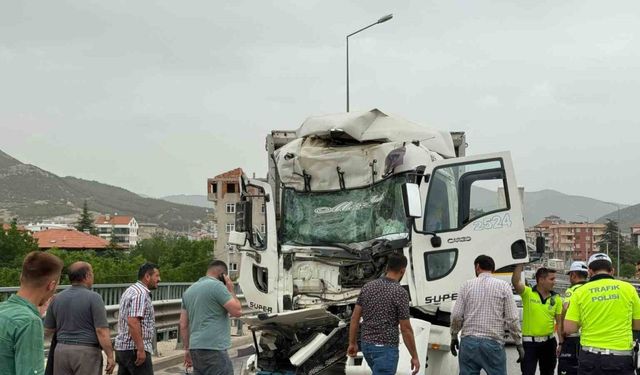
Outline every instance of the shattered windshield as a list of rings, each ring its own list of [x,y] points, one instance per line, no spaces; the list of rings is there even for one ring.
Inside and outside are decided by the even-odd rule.
[[[284,243],[289,244],[317,245],[333,243],[342,243],[346,244],[362,242],[393,234],[408,233],[407,219],[405,215],[402,197],[402,184],[406,182],[406,176],[398,175],[379,182],[371,186],[357,189],[328,192],[299,192],[292,189],[285,189],[283,193],[283,207],[284,211],[282,233]]]

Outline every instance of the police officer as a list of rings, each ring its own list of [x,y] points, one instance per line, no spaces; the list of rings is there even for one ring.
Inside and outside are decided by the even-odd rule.
[[[573,292],[564,322],[564,333],[568,335],[576,333],[581,327],[579,363],[578,374],[605,374],[630,375],[634,374],[633,351],[633,340],[632,329],[640,329],[640,299],[634,287],[630,284],[613,278],[613,269],[611,260],[607,254],[597,253],[590,257],[588,263],[590,281]]]
[[[554,335],[554,326],[561,321],[562,303],[561,297],[552,290],[555,285],[556,270],[542,267],[536,271],[536,285],[532,288],[521,283],[522,264],[515,266],[512,277],[512,283],[517,293],[521,296],[523,308],[522,337],[524,352],[524,360],[520,363],[522,375],[534,375],[539,363],[540,375],[554,375],[556,365],[558,348],[557,341]]]
[[[578,372],[578,357],[580,340],[579,333],[575,333],[570,335],[564,335],[560,327],[558,333],[560,348],[560,352],[558,358],[558,375],[576,375]],[[572,263],[568,273],[571,286],[567,288],[564,294],[563,299],[562,322],[570,303],[571,297],[575,291],[587,282],[588,272],[588,268],[585,262],[577,261]]]

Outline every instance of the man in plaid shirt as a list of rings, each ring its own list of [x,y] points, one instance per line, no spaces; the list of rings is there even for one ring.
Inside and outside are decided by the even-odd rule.
[[[504,347],[504,335],[506,327],[517,348],[520,362],[524,355],[518,312],[513,296],[511,286],[505,281],[492,277],[492,273],[495,269],[495,262],[490,256],[480,255],[474,260],[476,279],[466,281],[461,287],[451,315],[451,353],[456,357],[460,350],[459,362],[460,375],[477,374],[483,368],[488,375],[507,375],[506,366],[506,353]],[[460,332],[461,342],[457,339]]]
[[[115,339],[116,361],[118,365],[118,375],[153,375],[153,368],[151,360],[153,338],[155,334],[155,318],[150,291],[156,289],[160,280],[159,267],[151,263],[145,263],[140,268],[138,274],[138,282],[127,288],[121,297],[118,320],[118,334]]]

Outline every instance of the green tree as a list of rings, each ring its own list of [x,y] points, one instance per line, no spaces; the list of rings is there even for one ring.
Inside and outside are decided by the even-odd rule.
[[[633,278],[635,274],[635,267],[633,264],[625,263],[626,264],[621,264],[620,275],[623,278]]]
[[[61,258],[65,266],[65,270],[71,264],[77,261],[85,261],[92,265],[94,273],[94,282],[98,284],[123,283],[131,283],[136,281],[138,268],[144,263],[144,258],[137,256],[129,256],[121,252],[117,254],[110,254],[106,252],[84,251],[70,251],[55,249],[50,250],[50,252]],[[68,284],[69,280],[64,274],[61,281],[62,284]]]
[[[619,231],[618,222],[614,220],[607,219],[605,231],[603,235],[602,240],[599,242],[601,251],[605,251],[608,248],[610,252],[615,249],[617,250],[618,242],[619,241],[621,248],[624,244],[624,239]]]
[[[209,261],[213,260],[213,252],[214,244],[213,240],[201,240],[193,241],[183,236],[157,234],[151,238],[140,241],[130,254],[133,256],[139,256],[150,262],[158,264],[161,268],[162,279],[167,281],[180,282],[194,281],[201,277],[206,271],[206,267]]]
[[[212,259],[214,242],[210,240],[192,241],[183,236],[157,235],[150,239],[142,240],[129,254],[122,250],[86,251],[52,249],[48,251],[62,259],[66,267],[77,261],[84,261],[93,265],[95,284],[114,283],[131,283],[136,281],[138,268],[146,261],[153,262],[160,266],[163,282],[186,282],[195,281],[205,273],[208,262]],[[37,249],[37,245],[32,237],[26,233],[19,232],[16,227],[5,232],[0,230],[0,256],[4,257],[2,265],[8,264],[4,268],[0,268],[0,286],[17,286],[19,282],[20,269],[22,260],[29,251]],[[18,250],[3,245],[9,242],[23,244]],[[64,273],[60,283],[69,284],[68,277]],[[5,240],[8,235],[12,237],[13,242]],[[11,257],[6,255],[10,253],[15,255]]]
[[[635,272],[635,267],[636,263],[640,260],[640,249],[637,248],[627,243],[621,243],[620,248],[620,275],[626,277],[634,276],[633,275]],[[609,248],[609,254],[612,259],[614,268],[618,266],[617,253],[617,249],[615,246],[613,249]],[[627,270],[633,269],[631,273]]]
[[[106,249],[112,251],[116,251],[122,248],[121,247],[118,243],[117,240],[115,233],[115,229],[112,225],[110,239],[109,244]]]
[[[76,230],[83,232],[88,232],[93,235],[97,234],[97,230],[94,224],[94,221],[91,213],[89,212],[87,200],[84,200],[83,209],[78,220],[76,224]]]
[[[17,220],[13,219],[7,231],[0,226],[0,286],[15,286],[19,285],[19,278],[23,259],[28,253],[39,249],[37,241],[28,232],[19,230],[17,224]]]
[[[12,268],[2,267],[0,270],[0,287],[7,287],[18,286],[20,277],[21,269],[19,268]],[[0,298],[0,303],[2,300]]]
[[[13,219],[8,230],[0,229],[0,265],[8,267],[20,267],[22,263],[24,256],[31,251],[39,250],[37,240],[32,237],[31,234],[25,231],[20,231],[17,226],[17,220]]]

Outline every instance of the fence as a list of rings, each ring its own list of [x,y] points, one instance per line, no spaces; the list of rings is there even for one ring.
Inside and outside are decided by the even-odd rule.
[[[179,321],[181,306],[181,299],[173,299],[171,300],[153,301],[155,316],[155,320],[156,336],[158,341],[169,340],[167,339],[178,338],[179,332]],[[107,314],[107,318],[112,338],[117,334],[117,328],[119,309],[119,305],[106,305]],[[243,294],[238,294],[237,296],[241,303],[243,308],[243,315],[253,314],[258,311],[249,309]],[[233,318],[231,321],[232,327],[236,328],[235,334],[239,335],[243,335],[243,327],[242,322],[238,319]]]
[[[181,299],[183,292],[193,283],[183,282],[178,283],[160,283],[157,289],[151,292],[152,300],[155,301]],[[105,305],[118,305],[122,294],[131,284],[96,284],[91,289],[101,295],[104,301]],[[19,287],[2,287],[0,290],[0,301],[4,301],[11,295],[16,293]],[[70,287],[70,285],[62,285],[58,287],[58,292]],[[236,284],[236,292],[240,291],[239,290]]]
[[[151,294],[154,306],[157,338],[160,341],[178,337],[178,329],[182,295],[191,284],[186,283],[161,283],[156,290],[153,290]],[[107,318],[112,338],[117,334],[117,328],[120,298],[122,294],[131,284],[96,284],[91,288],[96,292],[102,296],[106,306]],[[0,290],[0,301],[4,301],[10,296],[18,291],[18,287],[2,287]],[[242,294],[236,294],[243,307],[243,314],[251,314],[257,311],[248,309],[246,301]],[[232,319],[232,326],[237,329],[236,334],[242,335],[242,322],[237,319]],[[57,293],[70,287],[69,285],[58,286]],[[235,284],[236,293],[240,292],[239,286]]]

